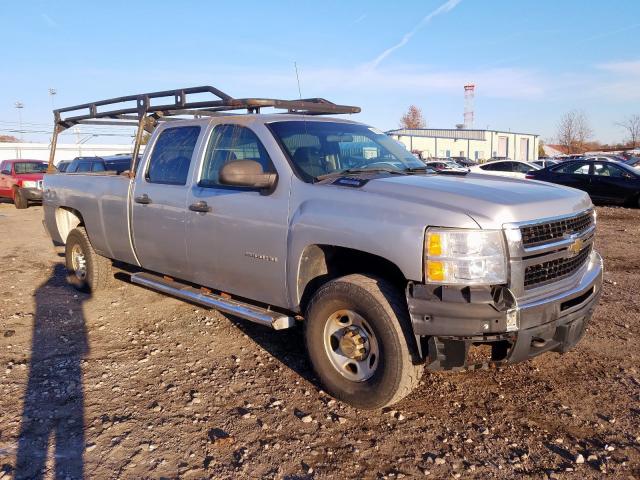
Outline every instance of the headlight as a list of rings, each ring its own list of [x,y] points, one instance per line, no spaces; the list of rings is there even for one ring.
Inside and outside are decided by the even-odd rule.
[[[426,235],[425,248],[425,278],[428,283],[474,285],[490,285],[507,283],[507,263],[503,232],[498,230],[447,229],[443,228],[429,228]]]
[[[25,188],[37,188],[37,182],[35,181],[23,181],[21,185]]]

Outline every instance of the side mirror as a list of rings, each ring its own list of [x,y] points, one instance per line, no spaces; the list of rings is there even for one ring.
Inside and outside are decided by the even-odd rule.
[[[11,171],[6,169],[1,171],[0,172],[2,174],[11,176],[9,175],[11,175]]]
[[[219,175],[220,183],[225,185],[245,187],[260,189],[270,189],[275,186],[277,179],[277,173],[265,173],[261,164],[254,160],[237,160],[226,163],[222,168]]]

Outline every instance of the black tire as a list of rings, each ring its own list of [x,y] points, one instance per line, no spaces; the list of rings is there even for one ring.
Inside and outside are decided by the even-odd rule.
[[[28,201],[26,197],[22,192],[20,189],[16,189],[14,193],[14,204],[17,210],[18,209],[27,209],[28,207]]]
[[[95,292],[101,289],[108,288],[113,282],[112,261],[97,254],[94,250],[87,235],[86,231],[83,227],[79,227],[72,230],[68,235],[65,247],[65,261],[68,274],[67,276],[69,283],[79,290],[85,292]],[[77,254],[82,254],[82,261],[78,260]],[[74,254],[77,256],[74,261]]]
[[[405,297],[398,289],[383,279],[360,274],[353,274],[330,281],[317,290],[311,299],[306,312],[305,325],[305,338],[306,346],[313,368],[327,391],[335,397],[357,408],[368,409],[382,408],[397,402],[411,392],[419,382],[423,371],[423,364],[414,364],[410,348],[413,339]],[[329,349],[336,351],[334,338],[327,342],[327,326],[336,313],[345,310],[354,312],[366,321],[366,331],[372,330],[378,353],[377,366],[369,378],[356,381],[346,377],[334,363]]]

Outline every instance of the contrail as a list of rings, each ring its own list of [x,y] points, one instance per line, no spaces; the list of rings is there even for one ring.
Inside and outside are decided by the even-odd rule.
[[[441,14],[449,12],[459,4],[462,0],[448,0],[435,10],[426,16],[410,31],[404,34],[401,40],[395,45],[385,50],[367,65],[371,68],[375,68],[387,57],[396,50],[407,44],[412,37],[423,27],[435,17]]]

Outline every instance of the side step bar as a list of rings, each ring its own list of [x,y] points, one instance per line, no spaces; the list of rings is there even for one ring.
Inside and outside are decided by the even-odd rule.
[[[136,284],[211,308],[278,330],[289,328],[295,326],[295,319],[291,316],[252,305],[201,290],[179,282],[145,272],[131,274],[131,281]]]

